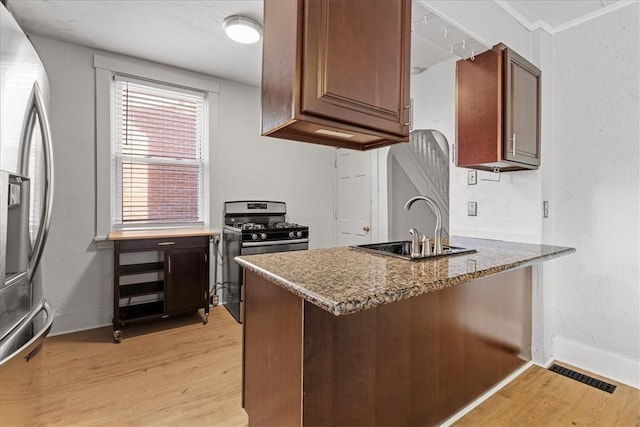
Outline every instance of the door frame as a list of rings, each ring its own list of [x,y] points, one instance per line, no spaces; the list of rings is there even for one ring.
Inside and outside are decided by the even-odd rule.
[[[369,155],[370,171],[370,183],[369,187],[370,195],[370,237],[372,242],[377,242],[386,241],[388,237],[387,187],[387,161],[389,149],[387,146],[379,149],[368,151]],[[338,150],[344,150],[346,149],[337,148],[334,153],[334,176],[333,231],[333,246],[337,246],[339,241],[338,214],[338,198],[340,181],[339,177],[341,172],[338,169]]]

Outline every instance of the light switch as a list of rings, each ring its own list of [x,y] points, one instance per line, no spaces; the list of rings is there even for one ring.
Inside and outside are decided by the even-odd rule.
[[[471,170],[469,171],[468,172],[468,185],[476,185],[477,183],[477,171],[475,170]]]
[[[469,202],[468,205],[468,216],[477,216],[477,202]]]

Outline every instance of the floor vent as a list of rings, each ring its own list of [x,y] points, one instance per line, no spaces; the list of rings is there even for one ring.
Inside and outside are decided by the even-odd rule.
[[[567,377],[612,394],[615,391],[616,387],[615,385],[605,382],[564,367],[554,364],[549,367],[549,370],[556,373]]]

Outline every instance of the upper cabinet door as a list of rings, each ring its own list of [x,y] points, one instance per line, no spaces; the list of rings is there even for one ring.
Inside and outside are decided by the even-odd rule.
[[[410,50],[410,30],[405,23],[410,13],[409,1],[387,0],[314,0],[305,2],[304,18],[303,69],[302,113],[314,114],[399,135],[406,134],[408,125],[409,83],[406,79],[406,65]]]
[[[537,169],[540,164],[540,100],[541,86],[539,69],[501,43],[472,59],[460,60],[456,64],[456,166],[484,170],[512,171],[530,169]]]
[[[540,161],[540,71],[513,51],[506,49],[505,54],[505,135],[504,158],[513,161],[538,166]]]
[[[262,135],[327,145],[363,150],[401,142],[407,142],[409,137],[411,10],[410,0],[294,0],[292,1],[264,1],[264,22],[262,88]]]

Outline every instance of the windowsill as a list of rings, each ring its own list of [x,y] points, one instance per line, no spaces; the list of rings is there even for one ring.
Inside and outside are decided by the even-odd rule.
[[[107,236],[95,236],[94,241],[98,250],[112,249],[113,247],[113,242],[108,239]]]

